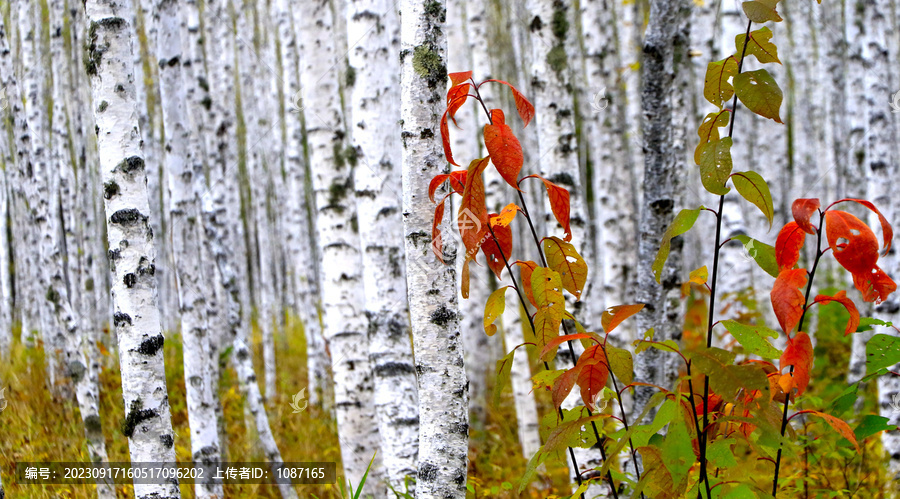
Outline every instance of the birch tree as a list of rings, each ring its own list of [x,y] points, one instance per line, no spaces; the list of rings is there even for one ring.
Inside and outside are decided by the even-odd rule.
[[[300,3],[299,27],[302,66],[301,73],[301,90],[305,106],[307,139],[311,165],[316,165],[312,177],[316,203],[316,240],[321,260],[324,321],[324,336],[330,347],[334,377],[335,406],[343,466],[347,476],[356,482],[361,478],[374,454],[376,462],[366,484],[366,491],[383,497],[382,469],[379,456],[375,453],[379,446],[379,434],[372,394],[374,390],[367,332],[359,233],[355,229],[359,222],[353,196],[353,158],[346,153],[345,138],[336,68],[335,33],[330,1]]]
[[[363,279],[365,287],[366,314],[369,318],[369,355],[375,377],[375,405],[381,437],[381,453],[389,483],[396,490],[404,490],[404,477],[415,475],[418,446],[418,399],[409,330],[402,224],[400,213],[400,141],[392,126],[381,125],[400,121],[397,59],[391,56],[399,44],[399,21],[391,2],[384,0],[349,0],[346,12],[350,69],[356,76],[350,91],[351,138],[357,165],[354,170],[354,183],[362,252]]]
[[[400,4],[401,36],[401,105],[402,173],[405,252],[407,259],[407,283],[419,395],[419,451],[416,490],[418,498],[465,498],[467,476],[468,392],[461,345],[454,262],[457,249],[452,237],[443,237],[444,265],[422,265],[417,262],[433,261],[431,227],[434,211],[427,194],[428,185],[433,175],[448,172],[438,137],[447,76],[444,25],[446,18],[445,2],[438,0],[402,0]],[[439,226],[442,234],[449,234],[450,215],[446,214]]]
[[[212,371],[208,361],[209,343],[209,332],[205,315],[208,284],[204,282],[201,264],[200,218],[197,196],[198,184],[203,178],[202,163],[198,161],[199,151],[190,149],[191,143],[182,70],[181,20],[182,16],[179,2],[172,0],[160,0],[155,4],[154,17],[157,22],[157,54],[163,122],[165,129],[165,170],[167,174],[170,196],[170,223],[174,268],[176,277],[183,344],[183,358],[188,415],[191,432],[192,459],[196,462],[213,465],[221,461],[215,408],[218,404],[210,383]],[[221,483],[197,483],[194,488],[197,496],[205,498],[220,497],[224,494]]]
[[[127,418],[122,431],[128,439],[132,462],[175,462],[174,441],[165,382],[165,370],[162,347],[164,342],[156,303],[154,267],[155,255],[152,236],[148,222],[149,206],[140,131],[136,117],[133,60],[133,42],[128,19],[131,6],[128,2],[114,2],[107,0],[87,0],[84,5],[90,28],[86,50],[86,68],[91,80],[92,107],[96,124],[111,265],[117,278],[113,281],[114,324],[118,340],[122,386]],[[136,498],[180,498],[177,481],[163,483],[134,485]]]

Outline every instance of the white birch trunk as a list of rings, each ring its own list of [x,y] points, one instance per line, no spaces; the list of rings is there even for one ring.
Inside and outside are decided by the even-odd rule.
[[[14,143],[14,129],[8,128],[3,131],[0,141],[2,148],[0,159],[2,166],[0,173],[0,359],[7,361],[12,341],[12,326],[15,313],[13,309],[14,305],[13,282],[10,270],[12,240],[8,239],[7,235],[11,229],[12,201],[11,178],[15,169],[15,161],[13,153]],[[11,54],[4,20],[0,16],[0,90],[0,119],[7,124],[12,112],[10,102],[13,97],[8,87],[8,78],[12,73]]]
[[[190,150],[191,130],[187,115],[182,66],[184,58],[181,41],[181,13],[179,3],[173,0],[160,0],[155,4],[154,15],[157,22],[156,58],[159,69],[159,82],[163,123],[165,131],[164,166],[168,178],[171,240],[178,295],[188,416],[191,433],[192,460],[205,465],[217,465],[221,460],[215,408],[218,404],[210,383],[212,368],[209,364],[209,333],[206,318],[206,295],[210,289],[208,283],[204,282],[201,262],[200,217],[195,184],[203,180],[202,164],[195,150]],[[198,498],[221,498],[224,494],[221,483],[198,484],[193,487]]]
[[[132,32],[126,19],[131,7],[128,2],[110,2],[106,0],[89,0],[85,2],[86,17],[90,24],[86,67],[91,78],[92,104],[97,130],[99,156],[104,185],[104,201],[110,250],[110,263],[115,273],[112,294],[115,310],[114,321],[118,339],[123,395],[126,409],[125,434],[128,438],[131,462],[175,462],[174,440],[166,391],[163,343],[159,314],[156,304],[155,257],[152,234],[148,223],[149,203],[135,99]],[[136,498],[179,498],[177,482],[154,484],[134,484]]]
[[[372,394],[374,390],[369,352],[357,212],[353,196],[353,168],[344,146],[345,129],[342,117],[336,67],[335,34],[330,2],[326,0],[301,4],[300,47],[303,64],[301,72],[301,87],[307,121],[307,138],[311,164],[315,166],[312,179],[316,202],[316,239],[322,261],[322,299],[324,311],[324,336],[331,350],[336,414],[343,466],[348,479],[358,484],[374,454],[375,461],[364,490],[379,497],[386,495],[380,454],[375,454],[379,447],[379,434]]]
[[[443,237],[445,265],[422,264],[436,259],[432,252],[431,230],[434,206],[428,201],[427,188],[432,177],[447,170],[439,139],[439,121],[442,114],[446,87],[446,39],[443,31],[447,13],[442,0],[402,0],[400,4],[401,22],[401,114],[403,207],[407,276],[412,332],[419,392],[419,455],[416,490],[418,498],[462,499],[466,495],[468,418],[467,411],[468,393],[460,333],[455,270],[456,244],[452,237]],[[450,234],[449,213],[439,225],[443,234]]]
[[[399,137],[391,125],[400,120],[398,62],[394,56],[399,44],[399,21],[391,3],[386,0],[348,0],[346,15],[348,42],[352,47],[348,55],[349,65],[356,77],[350,91],[351,137],[357,163],[355,170],[356,203],[362,248],[362,262],[367,314],[369,318],[369,357],[374,371],[375,405],[381,442],[381,452],[388,482],[397,491],[405,491],[404,478],[415,477],[419,426],[417,387],[409,334],[409,311],[407,300],[401,209],[400,158]]]

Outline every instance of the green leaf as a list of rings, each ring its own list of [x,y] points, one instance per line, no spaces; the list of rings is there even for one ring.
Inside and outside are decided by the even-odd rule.
[[[736,443],[736,439],[732,438],[727,438],[714,441],[707,447],[707,458],[718,468],[728,468],[737,465],[731,446]]]
[[[783,20],[776,10],[776,7],[779,0],[753,0],[743,2],[742,6],[745,13],[752,22],[759,23],[763,23],[770,21],[779,22]]]
[[[751,111],[761,116],[772,119],[779,123],[783,123],[780,117],[779,112],[783,98],[783,94],[777,83],[765,69],[740,73],[734,77],[734,87],[739,100]]]
[[[721,323],[743,347],[746,353],[757,355],[766,359],[771,359],[780,358],[783,352],[770,344],[766,338],[777,338],[778,334],[774,331],[764,326],[758,325],[745,325],[733,320],[725,320]]]
[[[756,365],[733,365],[735,354],[718,348],[713,348],[698,350],[691,353],[691,363],[700,372],[707,376],[710,381],[710,388],[716,393],[725,398],[732,396],[740,389],[751,390],[760,390],[767,395],[770,388],[767,377],[762,368]]]
[[[497,327],[494,323],[502,314],[505,309],[505,295],[506,289],[510,286],[504,286],[491,293],[486,303],[483,322],[485,331],[488,336],[492,336],[497,332]]]
[[[857,401],[858,395],[857,395],[859,383],[855,383],[846,389],[831,403],[832,413],[837,414],[842,414],[851,409]]]
[[[617,378],[621,380],[626,384],[630,384],[633,380],[633,358],[629,351],[615,347],[611,345],[607,344],[605,348],[609,363],[610,369]]]
[[[661,272],[670,251],[671,239],[688,231],[694,224],[702,208],[694,209],[682,209],[674,218],[672,223],[663,235],[661,241],[660,248],[652,266],[652,270],[654,274],[657,284],[660,282]]]
[[[892,326],[892,323],[881,320],[874,318],[865,317],[861,317],[859,327],[857,328],[857,332],[862,332],[872,330],[872,326],[875,325],[890,327]]]
[[[710,113],[706,116],[698,129],[699,142],[695,150],[695,163],[699,164],[701,147],[710,142],[720,139],[719,128],[724,127],[729,125],[731,113],[726,108],[718,112]]]
[[[774,219],[774,206],[769,188],[762,176],[755,172],[751,171],[734,173],[731,177],[733,183],[739,194],[745,199],[759,208],[767,219],[769,223],[770,230]]]
[[[678,410],[677,403],[667,398],[660,407],[651,423],[647,425],[638,425],[631,437],[632,442],[636,447],[648,445],[650,438],[675,419],[678,414]]]
[[[900,337],[892,336],[884,334],[876,334],[870,339],[866,345],[866,371],[867,375],[875,373],[885,368],[888,368],[900,362]]]
[[[734,89],[732,85],[728,80],[738,74],[738,65],[733,55],[729,57],[720,61],[710,62],[708,66],[704,84],[704,97],[711,103],[719,108],[723,108],[723,103],[731,99],[734,93]]]
[[[892,431],[899,428],[895,425],[888,424],[890,418],[874,415],[866,415],[857,427],[853,430],[857,441],[861,441],[866,438],[882,431]]]
[[[774,247],[760,241],[751,238],[743,234],[733,235],[732,238],[741,242],[745,247],[748,256],[754,259],[761,269],[776,279],[780,272],[778,266]]]
[[[675,418],[669,425],[665,438],[661,446],[661,453],[665,466],[670,472],[676,487],[681,487],[685,486],[688,478],[688,473],[697,458],[694,454],[690,435],[686,426],[686,422],[684,418]]]
[[[514,356],[516,349],[514,349],[501,359],[497,361],[496,368],[496,380],[493,390],[492,404],[495,408],[500,406],[502,391],[504,387],[510,384],[511,374],[511,369],[513,364]]]
[[[732,140],[729,136],[700,146],[699,151],[699,164],[701,176],[701,182],[708,192],[718,195],[722,195],[727,194],[731,189],[725,186],[733,167],[731,152]]]
[[[588,272],[588,266],[572,244],[554,236],[543,239],[543,246],[548,266],[560,274],[563,288],[579,299],[586,283]]]
[[[552,389],[553,384],[556,379],[566,371],[562,369],[556,370],[542,370],[532,377],[533,388],[534,390],[543,389],[548,390]]]
[[[746,55],[753,55],[761,63],[781,63],[777,54],[777,48],[771,41],[773,34],[767,27],[763,27],[758,30],[751,32],[749,42],[746,48]],[[738,34],[735,39],[736,53],[743,53],[745,40],[747,38],[745,34]]]
[[[680,351],[678,344],[673,340],[666,340],[662,342],[646,341],[641,341],[639,340],[634,342],[635,348],[635,354],[641,353],[649,348],[653,348],[665,352],[674,352],[676,353]]]
[[[726,495],[722,496],[722,499],[756,499],[759,497],[750,485],[746,484],[740,484],[728,491]]]

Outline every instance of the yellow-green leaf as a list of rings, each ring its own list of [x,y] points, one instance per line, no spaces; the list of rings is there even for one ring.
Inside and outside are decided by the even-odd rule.
[[[760,63],[769,63],[773,62],[781,64],[777,52],[777,48],[771,41],[773,34],[766,26],[757,30],[751,32],[749,41],[746,47],[746,55],[753,55]],[[744,53],[744,46],[747,38],[746,34],[738,34],[735,39],[736,53]]]
[[[720,61],[709,62],[704,84],[704,97],[710,102],[720,108],[723,108],[723,103],[729,100],[734,94],[734,89],[732,85],[728,80],[738,74],[738,66],[737,62],[733,56],[729,57]]]
[[[745,13],[750,20],[756,23],[763,23],[770,21],[779,22],[783,20],[776,10],[776,7],[779,0],[753,0],[743,2],[742,6]]]
[[[610,369],[615,376],[626,384],[630,384],[633,380],[633,357],[629,351],[615,347],[609,344],[604,347],[608,358]]]
[[[554,270],[544,267],[536,267],[531,274],[531,287],[536,304],[540,308],[550,307],[555,308],[564,308],[564,298],[562,292],[563,289],[560,274]],[[561,317],[563,312],[561,309],[559,313]]]
[[[701,208],[694,209],[683,209],[674,217],[673,221],[661,238],[660,248],[652,266],[652,270],[657,283],[660,283],[661,272],[670,251],[671,239],[685,233],[692,227],[699,215]]]
[[[745,325],[733,320],[725,320],[721,323],[744,348],[745,352],[757,355],[763,358],[770,359],[780,358],[783,352],[770,344],[766,338],[777,338],[778,334],[774,331],[764,326],[758,325]]]
[[[707,282],[708,276],[708,271],[707,266],[703,266],[690,272],[689,277],[689,282],[695,283],[699,285],[703,285]]]
[[[496,368],[497,373],[495,385],[493,391],[492,403],[494,407],[499,407],[500,405],[502,391],[504,387],[510,384],[511,374],[511,370],[514,359],[515,349],[514,349],[501,359],[497,361]]]
[[[492,336],[496,333],[497,327],[494,323],[502,314],[505,309],[505,295],[506,289],[510,286],[504,286],[491,293],[486,303],[484,315],[484,328],[487,335]]]
[[[705,117],[698,130],[698,135],[700,140],[695,150],[694,160],[698,165],[700,161],[700,151],[702,146],[712,141],[720,139],[719,128],[724,127],[729,125],[731,114],[729,110],[724,109],[718,112],[710,113]]]
[[[731,178],[734,185],[740,195],[745,199],[759,208],[767,219],[771,228],[774,218],[774,208],[771,194],[768,185],[761,175],[752,171],[734,173]]]
[[[562,284],[564,289],[574,295],[579,300],[587,280],[588,266],[572,244],[554,236],[543,239],[543,246],[548,266],[560,274]]]
[[[713,141],[703,145],[699,149],[699,164],[701,176],[701,181],[706,190],[717,195],[722,195],[727,194],[730,190],[725,184],[731,173],[733,167],[731,153],[732,140],[729,136],[721,139]]]
[[[744,72],[734,77],[734,88],[739,100],[751,111],[761,116],[772,119],[779,123],[783,123],[780,117],[779,112],[783,97],[782,91],[776,82],[764,68],[759,70]]]

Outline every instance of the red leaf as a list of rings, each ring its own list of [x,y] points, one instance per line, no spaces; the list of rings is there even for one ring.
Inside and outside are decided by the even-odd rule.
[[[505,124],[505,119],[502,110],[496,109],[491,111],[492,124],[484,125],[484,143],[492,161],[501,175],[510,185],[518,190],[518,176],[524,162],[521,145],[510,127]]]
[[[876,236],[866,224],[850,213],[834,210],[825,211],[826,229],[827,239],[837,261],[846,269],[853,274],[862,274],[869,273],[876,264],[878,257],[878,244]]]
[[[870,272],[857,274],[853,274],[853,279],[855,287],[860,291],[863,296],[864,301],[879,304],[883,302],[892,292],[896,291],[897,287],[896,283],[881,269],[876,265]]]
[[[446,160],[453,165],[460,166],[453,160],[449,134],[449,127],[447,117],[450,110],[449,106],[442,116],[440,123],[440,131],[442,140],[442,144]]]
[[[644,304],[633,304],[629,305],[622,305],[611,307],[603,312],[601,318],[601,322],[604,332],[609,333],[615,329],[620,323],[643,309]]]
[[[804,199],[797,199],[792,204],[792,212],[794,219],[802,230],[810,235],[815,234],[815,230],[810,221],[811,216],[820,208],[820,201],[816,198],[808,198]]]
[[[556,337],[549,341],[547,343],[541,351],[539,357],[541,360],[548,361],[547,355],[558,348],[563,343],[567,341],[573,340],[594,338],[593,334],[583,333],[576,333]]]
[[[794,365],[794,370],[793,375],[794,385],[798,390],[798,395],[802,395],[808,385],[810,377],[810,372],[813,366],[813,350],[809,336],[804,332],[799,332],[792,338],[788,337],[788,345],[780,359],[779,371],[783,371],[788,365]]]
[[[826,304],[832,302],[840,302],[846,309],[850,315],[845,331],[845,336],[857,331],[860,321],[860,315],[854,303],[846,295],[846,291],[842,290],[833,296],[821,295],[816,296],[814,303],[819,303]]]
[[[470,279],[469,260],[465,260],[462,266],[461,279],[461,295],[463,299],[468,299],[469,295]]]
[[[781,230],[778,235],[775,248],[776,260],[780,271],[789,268],[793,268],[799,259],[800,251],[804,244],[805,240],[805,233],[797,222],[791,221],[786,224]]]
[[[447,99],[448,106],[447,109],[448,115],[456,127],[460,128],[455,120],[455,114],[458,110],[467,100],[470,84],[466,83],[461,85],[452,87],[448,92]]]
[[[874,204],[866,200],[851,198],[845,198],[831,204],[833,205],[845,201],[854,202],[862,205],[877,214],[882,227],[884,248],[883,247],[882,255],[886,255],[891,247],[893,232],[891,225],[883,215],[874,205]]]
[[[443,218],[445,205],[444,204],[445,197],[435,208],[432,231],[432,250],[437,258],[441,263],[445,263],[443,259],[442,248],[442,235],[439,226]]]
[[[580,357],[577,364],[581,368],[577,378],[577,382],[581,390],[581,396],[586,406],[592,410],[596,410],[595,401],[599,399],[603,389],[606,385],[609,373],[609,368],[606,362],[603,345],[598,344],[587,348]]]
[[[460,72],[449,73],[448,76],[451,82],[452,88],[464,82],[472,77],[473,73],[472,71],[466,71]]]
[[[465,187],[459,207],[457,223],[462,241],[466,249],[466,261],[474,259],[480,245],[484,242],[487,232],[488,214],[485,202],[484,180],[482,174],[489,162],[489,158],[475,159],[470,164]]]
[[[581,369],[579,365],[576,366],[568,370],[557,378],[553,383],[552,400],[555,407],[560,407],[562,403],[571,391],[573,387]]]
[[[805,304],[804,294],[798,289],[807,284],[807,269],[800,268],[798,269],[785,269],[781,271],[773,286],[770,296],[775,314],[785,334],[790,334],[801,318]]]
[[[709,395],[710,409],[707,413],[712,413],[719,405],[723,400],[720,396],[710,391]],[[696,405],[697,414],[702,414],[704,407],[704,401],[701,396],[699,401]]]
[[[523,128],[528,126],[528,125],[535,115],[535,107],[525,98],[523,94],[510,84],[508,82],[500,80],[491,79],[484,82],[495,82],[503,84],[509,87],[513,94],[518,113],[523,122]]]
[[[534,307],[538,307],[537,303],[534,297],[531,282],[531,275],[533,271],[537,266],[536,262],[528,261],[517,261],[514,263],[520,267],[521,278],[520,280],[524,289],[525,295]]]
[[[466,180],[467,170],[458,170],[452,172],[449,174],[440,174],[435,176],[429,184],[429,197],[432,202],[435,202],[434,194],[441,185],[449,179],[451,182],[451,189],[462,196]]]
[[[569,191],[547,180],[542,178],[543,181],[547,188],[549,201],[552,211],[558,222],[564,228],[564,241],[571,241],[572,235],[570,225],[570,200]]]
[[[489,267],[494,273],[497,278],[501,280],[501,273],[505,267],[504,256],[509,259],[513,250],[513,235],[510,227],[501,225],[493,227],[493,232],[500,244],[499,248],[493,237],[487,237],[481,248],[487,259],[487,263]],[[496,216],[496,214],[492,214],[489,216]]]

